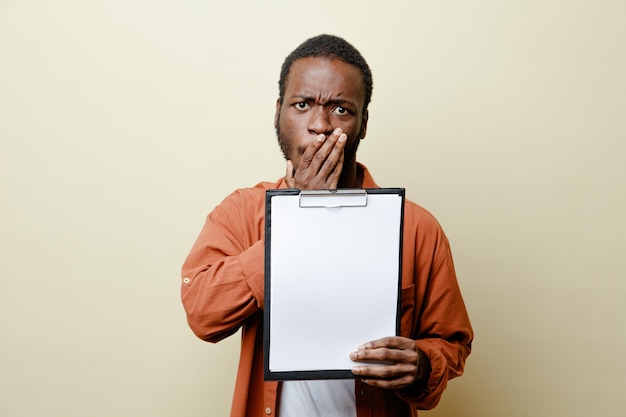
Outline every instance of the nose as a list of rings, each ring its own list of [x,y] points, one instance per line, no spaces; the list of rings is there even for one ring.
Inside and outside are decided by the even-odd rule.
[[[330,135],[332,132],[334,130],[329,117],[325,108],[321,106],[318,106],[310,112],[310,117],[308,123],[308,129],[311,134],[317,135],[321,134]]]

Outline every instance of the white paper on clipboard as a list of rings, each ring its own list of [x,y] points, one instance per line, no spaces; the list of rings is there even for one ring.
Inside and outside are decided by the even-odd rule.
[[[349,370],[356,364],[349,359],[349,353],[365,342],[387,336],[397,335],[398,329],[403,208],[404,189],[376,189],[303,192],[291,190],[275,190],[268,192],[266,223],[266,296],[264,332],[266,379],[317,379],[354,377]]]

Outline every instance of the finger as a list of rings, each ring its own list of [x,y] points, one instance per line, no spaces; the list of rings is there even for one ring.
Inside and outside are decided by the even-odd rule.
[[[395,364],[393,365],[367,366],[356,366],[352,368],[352,373],[361,377],[364,379],[383,379],[388,380],[406,378],[404,377],[414,378],[415,376],[416,366],[409,364]]]
[[[395,390],[407,387],[412,384],[401,381],[393,381],[381,380],[361,379],[362,382],[371,386],[379,388],[388,389],[390,390],[395,389]]]
[[[295,188],[294,171],[293,167],[293,163],[291,160],[287,160],[286,166],[285,181],[287,185],[288,188]]]
[[[340,128],[336,128],[327,138],[323,135],[319,135],[316,140],[310,143],[305,150],[300,163],[294,176],[295,184],[297,188],[306,189],[333,189],[337,188],[343,164],[343,151],[347,137]]]
[[[320,134],[307,146],[302,156],[302,158],[298,168],[299,171],[304,171],[308,169],[313,162],[316,155],[319,150],[326,141],[326,137],[324,134]]]
[[[417,350],[417,347],[415,341],[411,339],[399,336],[393,336],[389,337],[386,337],[368,342],[358,347],[358,350],[363,350],[380,348],[399,349],[412,349]]]
[[[417,351],[413,349],[397,349],[393,348],[377,347],[378,348],[360,349],[350,354],[350,359],[354,361],[390,361],[396,363],[415,363],[416,365],[419,359],[419,355]]]
[[[344,153],[342,152],[338,161],[334,169],[331,174],[328,178],[328,189],[337,189],[339,181],[343,167],[344,157]]]
[[[336,128],[326,139],[322,145],[317,151],[313,157],[310,166],[312,171],[321,175],[325,180],[334,169],[340,155],[343,150],[345,139],[339,144],[339,138],[345,135],[340,128]]]
[[[343,160],[345,145],[347,140],[347,136],[345,133],[341,133],[338,137],[332,137],[329,141],[333,146],[326,158],[323,165],[320,170],[320,175],[326,175],[326,176],[330,183],[333,179],[338,179],[341,173],[343,166]]]
[[[404,365],[382,366],[361,366],[352,368],[352,373],[360,378],[364,382],[370,385],[386,388],[399,388],[410,385],[415,382],[416,367],[411,365],[403,364]]]
[[[399,389],[404,388],[411,385],[415,382],[415,379],[408,376],[404,377],[390,380],[384,379],[370,379],[364,378],[360,380],[369,385],[380,388],[387,389]]]

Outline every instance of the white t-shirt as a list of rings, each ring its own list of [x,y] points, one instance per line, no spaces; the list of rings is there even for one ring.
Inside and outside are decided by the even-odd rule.
[[[288,381],[282,382],[279,400],[278,417],[356,417],[355,395],[354,391],[355,387],[354,380],[322,380]]]

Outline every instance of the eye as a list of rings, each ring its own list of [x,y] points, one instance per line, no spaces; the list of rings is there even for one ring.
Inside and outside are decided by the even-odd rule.
[[[301,110],[305,110],[309,108],[309,104],[306,102],[297,102],[299,103],[295,103],[295,105],[296,109]]]
[[[339,115],[346,115],[350,113],[349,110],[344,107],[340,106],[336,106],[338,107],[335,107],[334,112]]]

